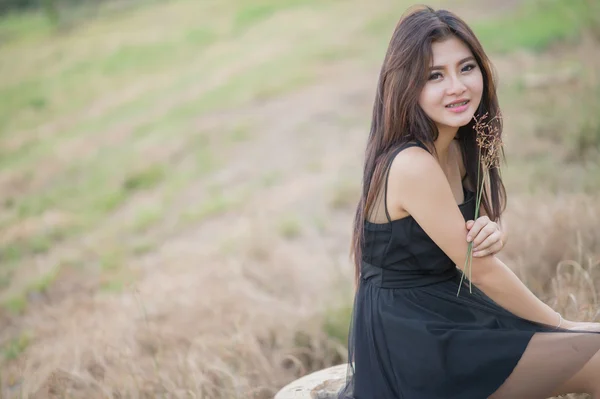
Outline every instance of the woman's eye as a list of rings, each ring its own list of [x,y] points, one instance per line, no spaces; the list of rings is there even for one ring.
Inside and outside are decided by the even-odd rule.
[[[469,64],[465,66],[464,66],[462,70],[464,72],[470,71],[475,68],[475,65],[473,64]]]
[[[438,79],[442,77],[441,73],[433,73],[429,76],[429,80],[434,80]]]

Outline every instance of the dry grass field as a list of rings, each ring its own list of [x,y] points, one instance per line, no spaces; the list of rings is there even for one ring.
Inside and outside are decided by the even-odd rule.
[[[147,1],[123,8],[105,7],[57,28],[36,13],[0,18],[0,398],[271,398],[280,387],[308,372],[344,362],[353,270],[347,253],[378,69],[394,25],[411,2],[403,0],[183,0]],[[434,0],[427,4],[455,11],[473,26],[496,66],[505,121],[506,164],[502,167],[509,198],[506,216],[510,239],[501,256],[536,294],[571,319],[600,321],[600,33],[600,4],[592,0]]]

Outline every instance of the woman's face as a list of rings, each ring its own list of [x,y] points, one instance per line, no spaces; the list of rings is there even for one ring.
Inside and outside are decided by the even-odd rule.
[[[448,133],[455,134],[456,129],[469,123],[480,104],[483,88],[483,80],[481,70],[469,48],[460,40],[454,36],[443,41],[432,43],[433,62],[429,71],[428,79],[420,95],[419,104],[423,110],[436,124],[441,134]]]

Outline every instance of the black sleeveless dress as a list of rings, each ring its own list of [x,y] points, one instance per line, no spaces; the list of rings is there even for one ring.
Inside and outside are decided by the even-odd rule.
[[[411,216],[390,221],[386,205],[387,223],[364,222],[365,237],[359,286],[356,292],[348,346],[349,367],[346,383],[337,398],[374,399],[475,399],[496,398],[525,399],[546,398],[584,366],[600,348],[600,333],[561,329],[522,319],[501,307],[473,285],[471,294],[466,277],[457,297],[462,273]],[[466,200],[458,206],[466,220],[473,219],[475,211],[475,193],[463,188]],[[407,143],[396,151],[416,145],[426,149],[422,144]]]

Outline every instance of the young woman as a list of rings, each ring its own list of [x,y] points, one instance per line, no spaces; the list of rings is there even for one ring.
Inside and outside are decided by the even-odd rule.
[[[507,199],[498,169],[488,167],[490,179],[482,198],[483,216],[475,221],[475,195],[479,165],[479,153],[473,119],[487,115],[489,121],[500,114],[490,63],[474,33],[460,18],[447,11],[425,7],[414,10],[401,19],[393,34],[381,71],[374,105],[372,125],[367,145],[362,194],[355,218],[353,253],[356,265],[357,288],[349,344],[349,370],[347,383],[339,394],[340,398],[375,399],[534,399],[569,393],[586,392],[600,397],[600,324],[570,322],[534,296],[509,268],[494,255],[503,245],[504,238],[498,224]],[[470,281],[466,280],[458,293],[468,245],[467,236],[473,236],[475,250]],[[489,150],[484,148],[481,156],[490,156]],[[502,135],[500,122],[495,135]]]

